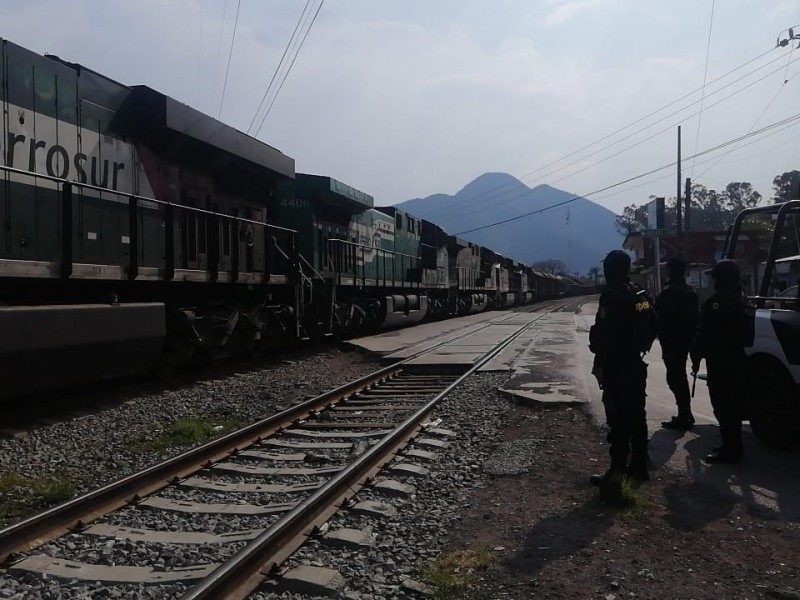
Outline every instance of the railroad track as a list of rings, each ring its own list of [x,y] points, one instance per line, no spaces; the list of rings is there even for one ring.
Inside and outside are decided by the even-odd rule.
[[[250,373],[278,363],[284,360],[298,361],[319,350],[319,345],[312,348],[290,348],[288,353],[274,353],[255,359],[232,358],[216,362],[201,371],[184,369],[162,379],[141,376],[125,378],[113,381],[102,381],[34,394],[29,396],[0,397],[0,437],[12,437],[34,428],[89,415],[135,400],[140,395],[164,393],[164,391],[192,386],[204,381],[223,378],[240,373]],[[548,300],[536,304],[514,308],[513,311],[547,310],[549,306],[559,304],[557,300]],[[321,346],[323,350],[335,345],[326,343]]]
[[[426,422],[431,411],[455,387],[549,313],[566,307],[571,301],[555,304],[462,372],[417,372],[405,364],[459,337],[452,338],[404,360],[143,471],[107,485],[0,531],[0,561],[8,567],[5,577],[44,576],[70,581],[94,582],[98,585],[163,585],[163,596],[190,599],[245,598],[259,587],[274,567],[281,564],[399,453],[404,459],[392,469],[408,473],[424,473],[423,461],[433,458],[424,448],[445,446],[449,433]],[[179,562],[168,552],[136,552],[136,548],[180,544],[194,563]],[[378,486],[398,489],[399,482],[380,482]],[[379,506],[354,506],[360,510],[379,510]],[[35,550],[47,543],[48,555]],[[406,445],[422,432],[409,451]]]

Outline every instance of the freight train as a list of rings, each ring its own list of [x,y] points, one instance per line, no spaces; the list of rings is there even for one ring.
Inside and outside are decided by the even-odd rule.
[[[296,173],[293,159],[280,151],[148,87],[123,85],[79,64],[37,54],[2,39],[2,135],[0,139],[0,372],[4,394],[143,371],[158,361],[177,364],[265,348],[286,337],[298,339],[403,325],[588,291],[571,280],[541,273],[498,253],[451,235],[435,224],[393,207],[375,207],[373,197],[329,177]]]

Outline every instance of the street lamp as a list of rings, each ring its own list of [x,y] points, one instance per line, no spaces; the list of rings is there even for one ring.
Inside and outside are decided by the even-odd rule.
[[[776,43],[776,47],[784,47],[791,43],[794,40],[800,40],[800,24],[781,32],[778,37]],[[799,41],[797,48],[800,48],[800,43]]]

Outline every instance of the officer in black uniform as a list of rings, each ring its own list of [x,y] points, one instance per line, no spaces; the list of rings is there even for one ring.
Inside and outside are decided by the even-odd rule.
[[[710,398],[715,416],[719,422],[722,444],[703,459],[712,464],[738,464],[744,456],[741,435],[745,397],[748,381],[745,347],[752,344],[754,323],[752,312],[745,302],[740,280],[740,269],[733,260],[722,260],[716,264],[710,272],[714,282],[715,293],[704,303],[701,313],[699,332],[691,352],[693,374],[698,371],[702,358],[706,360]]]
[[[607,285],[600,298],[595,322],[590,331],[590,349],[595,355],[593,372],[603,392],[603,401],[610,430],[609,434],[611,465],[605,475],[593,475],[589,480],[600,487],[601,497],[610,502],[621,501],[621,482],[625,475],[640,481],[649,480],[647,448],[648,438],[645,407],[646,393],[646,366],[641,357],[650,348],[655,336],[655,317],[649,297],[644,290],[629,281],[628,276],[631,262],[629,256],[620,249],[609,253],[602,263]]]
[[[674,257],[667,260],[668,282],[664,289],[655,299],[655,308],[658,318],[658,336],[666,369],[667,384],[675,396],[678,414],[669,421],[661,422],[664,428],[684,431],[691,428],[695,421],[691,409],[691,397],[687,374],[687,358],[697,331],[699,316],[699,301],[696,291],[685,282],[686,262],[679,258]]]

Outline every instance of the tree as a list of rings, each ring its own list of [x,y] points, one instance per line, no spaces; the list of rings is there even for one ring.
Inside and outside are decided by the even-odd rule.
[[[595,266],[588,269],[588,273],[586,278],[592,280],[595,285],[597,284],[599,275],[601,270],[599,266]]]
[[[773,189],[775,190],[774,203],[780,203],[795,199],[800,199],[800,171],[793,170],[775,177],[773,181]]]
[[[566,264],[562,260],[556,259],[546,259],[534,263],[530,266],[535,270],[554,275],[558,275],[567,272]]]
[[[631,205],[624,208],[622,214],[616,217],[615,225],[620,234],[626,236],[632,233],[644,230],[646,226],[646,208],[643,206]]]
[[[694,183],[692,187],[692,199],[690,225],[691,229],[719,230],[726,229],[733,217],[727,207],[727,198],[722,194],[701,184]]]
[[[727,208],[735,213],[737,213],[746,208],[751,208],[757,206],[762,199],[761,194],[755,190],[750,182],[731,182],[726,187],[723,193],[726,196]]]
[[[689,222],[691,230],[724,230],[733,223],[736,216],[742,209],[757,206],[763,197],[749,182],[730,182],[721,193],[696,182],[692,187],[692,197]],[[631,205],[625,208],[622,214],[617,217],[616,226],[623,235],[646,229],[646,206]],[[669,197],[665,203],[665,228],[674,230],[677,224],[676,197]],[[687,219],[684,214],[684,224]],[[651,200],[655,197],[650,195]]]

